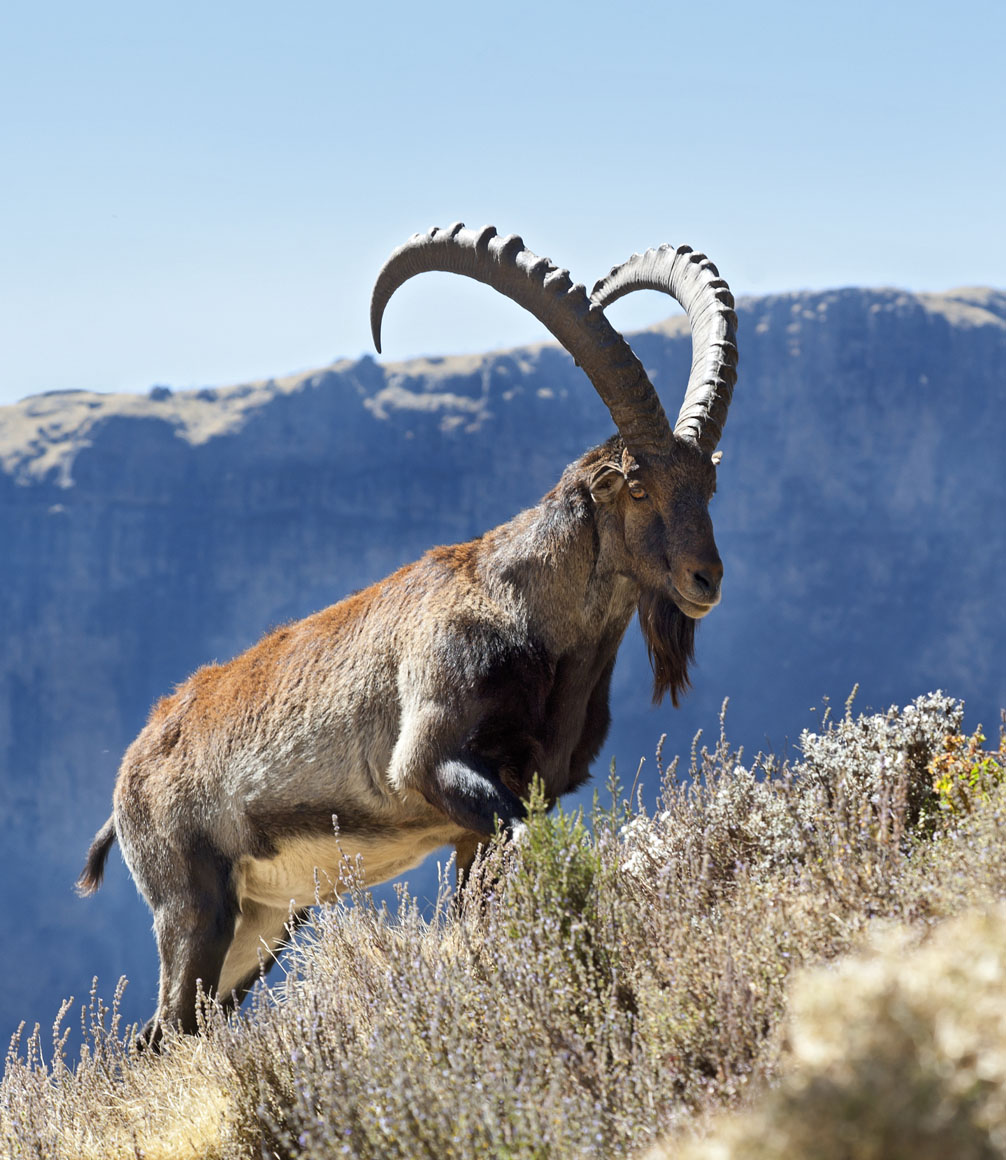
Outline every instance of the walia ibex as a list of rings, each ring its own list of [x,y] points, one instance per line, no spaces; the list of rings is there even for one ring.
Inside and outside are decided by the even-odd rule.
[[[454,844],[462,874],[497,828],[510,835],[523,827],[523,797],[536,773],[552,801],[583,783],[609,729],[609,684],[619,644],[636,610],[653,665],[655,701],[669,691],[674,704],[687,685],[696,622],[719,601],[722,569],[707,508],[716,484],[717,447],[736,376],[735,317],[729,288],[703,254],[665,246],[632,257],[587,292],[568,273],[526,249],[520,238],[456,225],[414,236],[389,257],[372,292],[371,319],[378,351],[383,310],[399,285],[423,271],[450,271],[486,283],[532,312],[582,367],[610,412],[619,433],[573,462],[539,504],[470,543],[433,549],[387,579],[299,622],[280,628],[228,664],[205,666],[158,704],[121,763],[111,817],[95,837],[78,885],[83,894],[97,889],[114,838],[153,914],[161,966],[158,1008],[147,1033],[170,1021],[191,1032],[197,1028],[197,982],[227,1003],[239,1002],[285,935],[287,924],[325,892],[345,886],[346,862],[360,860],[368,885],[397,875],[443,844]],[[603,313],[607,304],[638,288],[668,292],[686,309],[692,329],[693,360],[685,397],[673,432],[643,366]]]

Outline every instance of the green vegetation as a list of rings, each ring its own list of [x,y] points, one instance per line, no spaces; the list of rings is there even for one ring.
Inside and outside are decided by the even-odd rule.
[[[940,810],[954,814],[969,813],[986,805],[1006,777],[1006,728],[1001,732],[998,753],[984,752],[981,747],[986,739],[980,728],[970,737],[952,735],[945,738],[943,751],[930,762],[934,777],[933,786]]]
[[[713,749],[695,749],[685,777],[672,764],[655,814],[614,799],[587,827],[580,816],[533,803],[526,842],[493,850],[473,878],[467,904],[458,914],[446,884],[431,919],[406,895],[392,916],[357,890],[340,906],[321,908],[284,962],[286,972],[229,1020],[208,1004],[202,1037],[169,1037],[164,1055],[138,1054],[114,1013],[91,1000],[83,1057],[70,1064],[59,1020],[50,1045],[38,1032],[12,1045],[0,1094],[0,1145],[12,1157],[223,1157],[526,1158],[640,1155],[745,1158],[1006,1157],[1006,912],[996,908],[1006,889],[1006,739],[989,752],[980,733],[961,737],[961,705],[935,693],[887,714],[842,718],[801,736],[799,760],[743,759],[722,735]]]

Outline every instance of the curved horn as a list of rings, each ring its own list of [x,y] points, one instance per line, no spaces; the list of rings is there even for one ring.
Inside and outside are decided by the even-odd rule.
[[[371,298],[371,323],[376,350],[381,351],[381,325],[385,307],[398,286],[420,272],[439,271],[463,274],[487,284],[525,308],[545,326],[582,367],[605,404],[627,446],[636,458],[657,457],[668,450],[672,437],[667,417],[641,363],[604,315],[602,306],[589,299],[583,284],[573,284],[569,272],[532,253],[515,234],[501,239],[492,225],[473,231],[456,222],[445,230],[434,227],[425,234],[417,234],[393,252],[378,275]]]
[[[737,375],[736,317],[732,294],[713,263],[687,246],[673,247],[665,245],[631,257],[594,285],[590,300],[603,308],[624,295],[638,289],[654,289],[670,294],[687,311],[692,335],[692,364],[684,399],[674,427],[675,436],[697,443],[709,454],[714,450],[721,435]]]

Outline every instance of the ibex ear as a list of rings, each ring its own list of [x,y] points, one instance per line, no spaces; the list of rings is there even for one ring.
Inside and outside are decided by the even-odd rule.
[[[723,456],[723,452],[720,450],[718,450],[713,452],[711,456],[711,460],[714,465],[718,466],[722,460]]]
[[[591,495],[596,504],[610,504],[625,484],[625,477],[620,466],[612,462],[607,462],[599,465],[594,471],[590,479],[589,486]]]

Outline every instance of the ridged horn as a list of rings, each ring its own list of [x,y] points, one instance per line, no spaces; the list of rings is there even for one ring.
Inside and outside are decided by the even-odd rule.
[[[673,247],[665,245],[632,256],[595,284],[590,301],[603,308],[632,291],[643,289],[657,290],[670,294],[687,312],[692,334],[692,364],[684,399],[674,427],[675,436],[695,442],[709,454],[714,450],[721,436],[737,375],[736,316],[733,296],[713,263],[704,255],[686,246]]]
[[[371,299],[371,322],[375,347],[381,352],[381,326],[385,308],[393,293],[409,278],[427,271],[459,273],[487,284],[525,308],[547,328],[585,372],[608,409],[629,450],[638,458],[656,458],[668,451],[673,436],[660,400],[644,369],[619,332],[607,321],[602,306],[589,299],[583,285],[573,283],[568,271],[531,252],[516,234],[501,238],[491,225],[475,231],[457,222],[446,229],[433,228],[424,234],[416,234],[391,254],[377,277]]]

